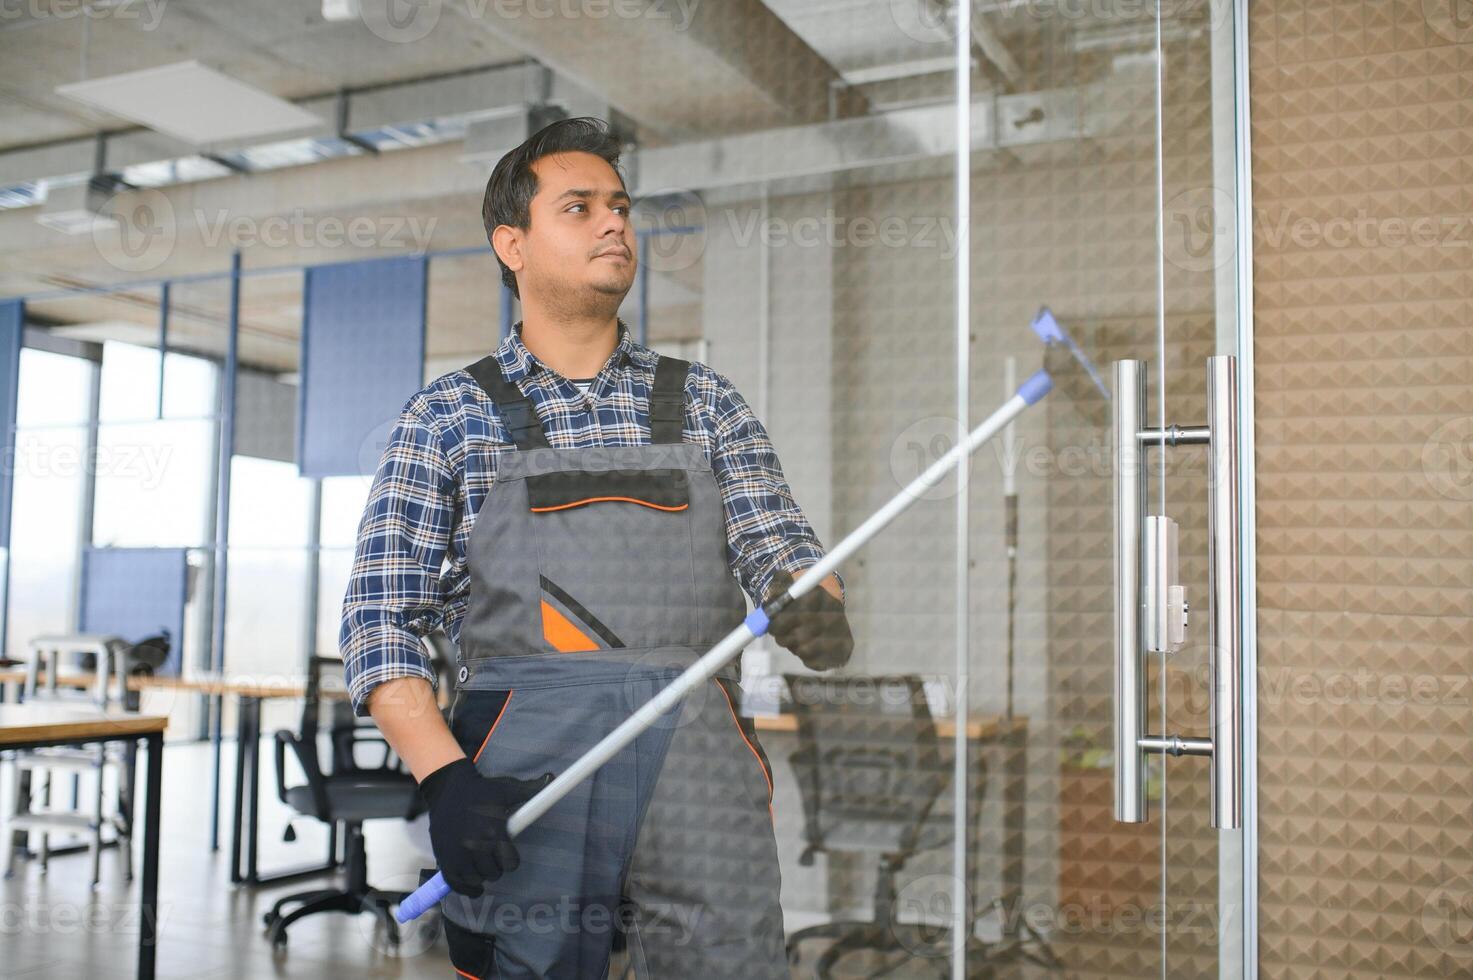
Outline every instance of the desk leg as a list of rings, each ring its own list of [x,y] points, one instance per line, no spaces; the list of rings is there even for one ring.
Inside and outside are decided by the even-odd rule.
[[[221,756],[221,727],[223,719],[223,698],[219,694],[207,698],[206,703],[211,714],[211,737],[213,757],[212,789],[211,794],[211,840],[210,849],[212,853],[219,851],[219,819]]]
[[[242,695],[238,701],[237,760],[232,877],[233,882],[260,885],[319,875],[334,871],[339,865],[335,855],[337,838],[336,824],[330,831],[329,852],[323,865],[298,866],[262,874],[258,867],[260,736],[261,699]]]
[[[148,770],[145,808],[143,862],[140,901],[141,909],[140,940],[137,968],[137,980],[154,980],[156,952],[158,936],[158,873],[163,755],[164,742],[162,732],[146,736]]]
[[[232,883],[239,883],[245,880],[243,868],[244,842],[242,835],[242,824],[245,807],[244,792],[246,773],[246,738],[244,729],[245,723],[245,699],[241,699],[238,709],[237,749],[236,751],[230,858]]]
[[[259,784],[260,700],[253,697],[240,697],[238,709],[241,719],[238,736],[246,741],[249,805],[246,815],[247,824],[246,841],[246,880],[255,884],[258,880],[258,854]]]

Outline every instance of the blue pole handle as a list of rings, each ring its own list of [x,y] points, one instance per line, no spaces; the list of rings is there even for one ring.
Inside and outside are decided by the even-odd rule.
[[[1039,370],[1022,384],[1017,391],[1017,395],[1021,396],[1028,405],[1034,405],[1050,392],[1053,386],[1053,382],[1046,370]]]
[[[417,918],[448,896],[451,890],[443,875],[437,871],[435,875],[424,883],[400,903],[396,916],[397,921],[402,924]]]

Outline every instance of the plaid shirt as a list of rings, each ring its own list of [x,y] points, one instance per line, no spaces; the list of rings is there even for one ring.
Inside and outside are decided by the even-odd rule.
[[[493,482],[501,454],[517,451],[488,396],[468,373],[461,369],[438,378],[408,400],[391,434],[367,498],[343,606],[339,641],[354,710],[363,716],[368,696],[376,686],[397,676],[437,680],[420,639],[439,625],[457,645],[470,587],[465,553],[475,518]],[[729,565],[747,595],[758,603],[778,568],[796,573],[821,559],[825,551],[793,497],[765,428],[727,378],[697,361],[687,376],[684,440],[701,446],[717,480],[724,510]],[[522,343],[519,324],[495,352],[496,360],[534,405],[550,445],[556,449],[649,444],[647,405],[659,354],[633,342],[621,320],[618,345],[586,393],[539,361]]]

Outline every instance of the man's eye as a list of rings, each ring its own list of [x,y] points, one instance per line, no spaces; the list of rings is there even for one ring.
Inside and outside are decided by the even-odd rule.
[[[582,203],[575,203],[568,208],[569,212],[575,208],[585,208],[586,210],[586,205]]]

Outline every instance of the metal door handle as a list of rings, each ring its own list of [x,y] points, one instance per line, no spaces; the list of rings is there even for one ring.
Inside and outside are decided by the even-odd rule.
[[[1207,359],[1207,407],[1210,438],[1209,524],[1209,677],[1213,687],[1209,701],[1209,725],[1214,748],[1212,759],[1212,826],[1221,829],[1239,829],[1242,822],[1243,717],[1242,710],[1242,637],[1241,568],[1238,405],[1235,357],[1223,355]]]
[[[1114,620],[1114,789],[1116,821],[1136,823],[1148,820],[1145,771],[1147,753],[1208,756],[1211,760],[1211,823],[1217,829],[1238,829],[1242,822],[1242,769],[1243,765],[1241,565],[1238,408],[1235,358],[1223,355],[1207,360],[1207,426],[1183,428],[1170,425],[1166,431],[1144,427],[1146,363],[1128,359],[1114,364],[1112,410],[1115,611]],[[1143,621],[1144,609],[1158,610],[1166,598],[1142,596],[1143,544],[1146,505],[1142,458],[1151,444],[1208,446],[1210,451],[1209,496],[1209,738],[1148,734]],[[1151,583],[1160,590],[1174,586],[1156,574]]]

